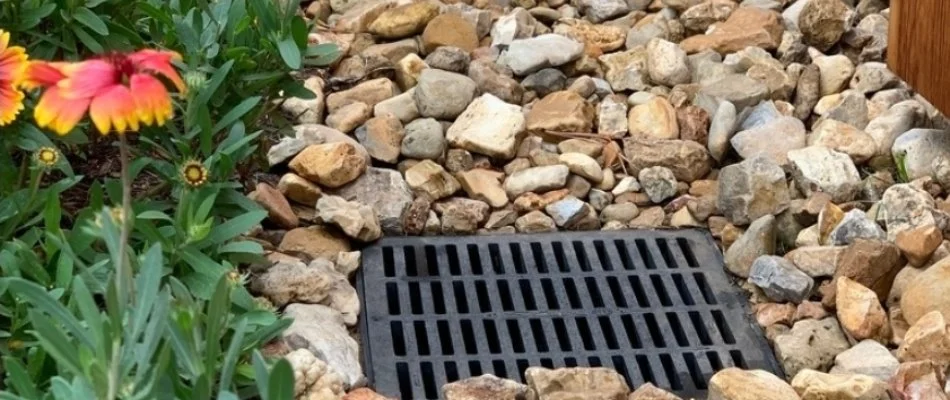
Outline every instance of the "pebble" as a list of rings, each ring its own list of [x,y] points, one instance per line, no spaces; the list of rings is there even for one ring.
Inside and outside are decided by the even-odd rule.
[[[459,116],[473,100],[476,92],[477,86],[473,80],[464,75],[431,68],[422,70],[413,96],[418,110],[422,117],[451,120]]]
[[[512,199],[524,193],[531,192],[541,192],[563,188],[566,184],[569,173],[569,168],[564,165],[553,165],[547,166],[529,168],[515,173],[507,177],[504,183],[505,190]]]

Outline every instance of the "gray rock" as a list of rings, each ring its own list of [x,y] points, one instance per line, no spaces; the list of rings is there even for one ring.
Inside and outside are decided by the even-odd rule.
[[[722,161],[730,147],[729,141],[736,132],[737,124],[737,111],[735,105],[728,101],[721,101],[713,117],[709,130],[708,142],[707,147],[712,157],[717,161]]]
[[[403,214],[408,208],[413,199],[411,190],[401,174],[395,170],[369,167],[364,174],[349,184],[333,191],[330,194],[339,196],[349,201],[354,201],[372,207],[376,212],[384,233],[394,235],[403,234]]]
[[[582,54],[584,46],[583,44],[567,37],[555,34],[546,34],[527,39],[516,39],[511,42],[506,52],[502,54],[498,62],[509,67],[516,75],[525,75],[543,68],[560,66],[576,59]]]
[[[640,183],[652,202],[658,204],[667,199],[674,197],[677,192],[677,181],[672,171],[664,167],[659,166],[642,169],[639,173],[638,179]]]
[[[864,94],[871,93],[896,86],[900,83],[899,79],[894,73],[890,71],[886,64],[879,62],[870,62],[858,65],[850,82],[850,88]]]
[[[797,269],[790,261],[778,256],[760,256],[754,261],[749,273],[749,282],[761,288],[770,299],[779,302],[792,302],[797,304],[807,299],[814,285],[813,279],[803,272]]]
[[[269,165],[272,166],[280,164],[291,159],[308,146],[316,144],[343,142],[353,145],[364,156],[368,164],[370,159],[368,153],[362,145],[352,137],[345,134],[337,130],[323,125],[311,124],[303,124],[294,126],[295,137],[291,138],[287,137],[283,138],[276,144],[269,149],[267,156]]]
[[[359,345],[349,334],[339,313],[332,309],[321,305],[299,304],[290,304],[285,309],[283,315],[294,320],[291,324],[282,334],[284,340],[291,349],[307,349],[319,359],[327,363],[330,368],[342,377],[345,385],[352,388],[362,386],[366,380],[359,362]]]
[[[496,229],[501,227],[513,225],[518,217],[518,213],[513,210],[499,210],[490,214],[485,226],[486,229]]]
[[[801,75],[799,77],[794,99],[794,103],[795,109],[794,116],[799,119],[804,121],[811,115],[812,111],[818,102],[821,96],[820,83],[820,70],[816,64],[809,64],[803,68]]]
[[[573,196],[568,196],[561,200],[551,203],[545,207],[546,213],[552,217],[558,227],[566,227],[574,224],[589,214],[590,210],[586,203]]]
[[[726,251],[724,256],[727,270],[736,275],[748,279],[754,261],[759,257],[765,255],[771,255],[775,253],[776,241],[775,217],[771,215],[765,215],[752,223],[746,231]]]
[[[323,82],[320,77],[314,76],[304,80],[304,87],[314,93],[314,98],[310,99],[306,99],[293,97],[284,99],[281,105],[283,111],[293,117],[298,123],[305,124],[318,124],[323,123],[325,111],[325,95],[323,91]]]
[[[623,203],[619,204],[612,204],[605,207],[601,213],[600,217],[602,222],[618,221],[625,224],[628,223],[639,215],[639,208],[633,203]]]
[[[441,217],[441,232],[445,235],[467,235],[474,234],[481,223],[487,220],[491,208],[487,203],[480,201],[466,198],[456,197],[435,204],[434,207]]]
[[[910,184],[898,184],[892,186],[885,191],[880,204],[879,213],[883,214],[887,231],[888,240],[894,241],[898,233],[919,227],[937,223],[935,201],[929,193]]]
[[[902,168],[905,173],[907,179],[912,180],[929,176],[935,176],[933,168],[935,161],[950,158],[950,133],[942,130],[926,129],[912,129],[902,134],[895,140],[891,150],[895,162],[899,163],[898,168]]]
[[[758,80],[739,74],[728,75],[708,84],[704,84],[699,93],[712,98],[729,101],[733,103],[738,111],[748,107],[757,104],[768,96],[769,91],[767,86]]]
[[[587,198],[588,194],[592,187],[591,183],[586,179],[580,176],[571,174],[567,180],[566,187],[569,191],[569,195],[582,199]]]
[[[780,166],[770,159],[765,157],[756,157],[742,162],[724,167],[720,171],[718,186],[718,206],[723,215],[734,224],[745,225],[766,215],[777,215],[788,207],[790,200],[790,196],[784,172]]]
[[[631,176],[627,176],[622,178],[614,187],[611,192],[615,196],[619,196],[625,193],[632,192],[637,192],[641,190],[641,186],[638,181],[636,177]]]
[[[580,9],[588,18],[597,23],[620,16],[630,11],[628,2],[624,0],[581,0],[577,3]]]
[[[316,205],[317,213],[322,221],[338,226],[347,236],[365,242],[375,241],[381,237],[382,231],[374,211],[371,207],[355,202],[347,201],[338,196],[321,196]]]
[[[835,203],[847,202],[855,199],[861,188],[861,178],[851,158],[846,154],[837,152],[821,146],[812,146],[801,149],[789,151],[787,156],[792,166],[792,175],[798,188],[804,195],[808,196],[815,192],[823,192],[829,194]]]
[[[669,39],[670,35],[670,31],[668,21],[664,18],[657,16],[652,22],[645,24],[636,26],[629,30],[626,38],[625,45],[627,49],[632,49],[635,47],[645,45],[651,40],[655,38],[665,39]]]
[[[689,83],[691,76],[687,62],[687,55],[677,44],[661,39],[654,39],[647,43],[648,67],[651,79],[656,83],[672,87],[679,84]]]
[[[829,235],[829,240],[831,245],[848,245],[853,243],[857,239],[877,239],[881,240],[885,239],[887,235],[876,222],[868,218],[864,212],[858,209],[854,209],[846,213],[844,217],[832,231]]]
[[[498,18],[492,26],[490,32],[492,40],[491,47],[506,46],[516,39],[531,38],[535,32],[534,18],[525,8],[517,7],[507,14]]]
[[[795,376],[800,371],[806,369],[812,369],[820,371],[827,371],[833,363],[836,356],[850,347],[847,339],[841,329],[835,317],[829,317],[821,320],[807,319],[796,322],[790,331],[779,335],[775,338],[773,343],[776,356],[784,368],[786,376]]]
[[[553,232],[557,231],[557,227],[553,219],[541,211],[533,211],[518,218],[515,223],[515,227],[519,233],[534,233]]]
[[[430,118],[418,119],[406,125],[405,130],[406,133],[401,144],[401,152],[404,157],[416,159],[428,159],[435,160],[442,156],[446,146],[446,141],[442,130],[442,126],[437,120]]]
[[[602,211],[611,204],[613,200],[613,196],[611,193],[598,189],[592,189],[588,195],[588,200],[592,207],[597,211]]]
[[[404,93],[377,103],[374,108],[374,116],[378,117],[386,114],[390,114],[396,117],[403,123],[408,123],[419,117],[419,112],[414,99],[415,87]]]
[[[524,193],[531,192],[542,192],[562,188],[566,185],[569,172],[568,166],[563,165],[552,165],[548,166],[535,167],[520,171],[508,176],[504,183],[504,187],[509,197],[513,199]]]
[[[473,80],[464,75],[426,67],[421,73],[413,96],[421,116],[441,119],[452,120],[459,116],[473,100],[477,87]]]
[[[854,13],[847,5],[840,0],[808,0],[802,8],[797,22],[798,27],[803,34],[803,39],[805,43],[816,48],[821,51],[826,51],[837,43],[843,34],[850,28]]]
[[[440,46],[425,57],[425,64],[429,67],[462,74],[466,72],[471,61],[469,54],[464,50],[457,47],[449,46]]]
[[[823,115],[823,119],[831,119],[847,123],[860,129],[865,129],[869,123],[867,101],[863,94],[853,91],[846,91],[841,94],[841,98],[839,102],[833,106]]]
[[[860,374],[870,376],[884,382],[890,381],[896,374],[900,364],[896,357],[885,347],[875,340],[869,339],[862,341],[846,351],[840,353],[836,356],[834,365],[829,372],[833,374]]]
[[[475,81],[480,92],[484,94],[490,94],[508,103],[515,104],[521,104],[524,91],[519,82],[513,79],[510,70],[506,72],[504,68],[496,65],[489,60],[476,60],[468,66],[468,76]]]
[[[882,114],[870,121],[864,130],[873,138],[877,145],[877,155],[890,157],[894,141],[902,134],[912,129],[917,123],[918,119],[922,118],[922,107],[915,100],[908,100],[894,105]]]
[[[567,78],[561,71],[553,68],[546,68],[529,75],[522,81],[521,85],[527,90],[535,92],[539,98],[556,91],[563,90],[566,84]]]
[[[617,96],[607,96],[598,104],[597,111],[597,120],[598,134],[610,136],[616,138],[621,138],[628,132],[627,105],[625,101]]]
[[[768,124],[739,132],[730,140],[731,145],[744,160],[758,156],[765,156],[780,165],[784,166],[788,164],[787,153],[792,150],[799,149],[806,146],[806,133],[804,125],[800,120],[792,117],[782,117]]]
[[[764,126],[784,116],[778,111],[773,101],[764,101],[753,107],[747,108],[740,116],[741,123],[739,125],[738,130],[746,130],[754,128],[758,126]]]

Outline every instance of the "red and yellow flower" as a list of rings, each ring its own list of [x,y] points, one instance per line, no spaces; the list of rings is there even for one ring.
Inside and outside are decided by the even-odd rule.
[[[46,89],[34,111],[34,118],[39,126],[49,128],[62,136],[72,130],[87,112],[96,127],[103,135],[113,131],[119,134],[139,130],[140,126],[162,125],[173,116],[172,100],[162,78],[166,79],[182,94],[185,90],[185,85],[171,62],[179,57],[177,53],[152,50],[143,50],[130,54],[112,54],[99,58],[72,64],[62,63],[34,62],[29,65],[23,85],[30,88],[41,87]]]
[[[27,57],[24,47],[9,46],[10,33],[0,29],[0,127],[12,122],[23,108],[24,95],[18,88],[27,64]]]

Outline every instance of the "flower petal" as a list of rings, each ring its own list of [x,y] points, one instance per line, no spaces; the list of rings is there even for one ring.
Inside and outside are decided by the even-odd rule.
[[[112,89],[112,87],[121,83],[115,66],[111,63],[103,60],[90,60],[76,64],[74,68],[67,72],[68,78],[59,82],[59,87],[63,89],[62,93],[63,97],[76,99],[81,98],[91,98]]]
[[[131,92],[135,94],[135,106],[139,120],[146,125],[150,126],[154,124],[161,126],[173,115],[172,103],[168,92],[164,85],[159,80],[152,76],[147,74],[136,74],[131,77],[130,84]]]
[[[186,87],[182,79],[177,71],[171,63],[172,60],[177,60],[182,59],[178,53],[169,51],[160,51],[145,49],[129,55],[128,57],[139,71],[146,71],[158,74],[166,78],[174,84],[179,93],[185,93]]]
[[[27,65],[23,79],[19,84],[26,89],[33,89],[39,87],[51,87],[56,85],[61,81],[67,78],[67,73],[71,67],[65,63],[54,63],[42,61],[32,61]]]
[[[115,85],[103,91],[93,99],[90,108],[90,116],[97,129],[104,135],[114,129],[117,133],[122,134],[127,131],[137,131],[139,128],[139,120],[136,111],[135,101],[131,93],[127,87],[120,85]]]
[[[23,102],[24,94],[13,87],[11,83],[4,85],[0,85],[0,126],[6,125],[12,122],[23,108]]]
[[[40,99],[34,110],[34,118],[38,125],[43,128],[48,127],[59,135],[64,135],[70,132],[79,122],[85,114],[89,107],[90,103],[90,99],[83,99],[73,100],[64,98],[61,94],[60,88],[54,86],[47,89]]]
[[[23,73],[27,63],[27,56],[24,48],[16,46],[0,50],[0,82],[8,82],[16,84],[22,79]]]

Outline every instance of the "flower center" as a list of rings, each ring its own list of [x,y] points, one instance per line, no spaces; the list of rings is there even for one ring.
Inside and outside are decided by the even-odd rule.
[[[134,64],[125,54],[119,53],[111,53],[105,56],[105,60],[113,65],[115,69],[116,81],[128,84],[132,75],[137,71]]]

